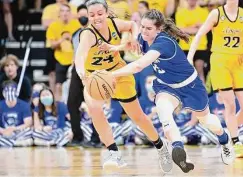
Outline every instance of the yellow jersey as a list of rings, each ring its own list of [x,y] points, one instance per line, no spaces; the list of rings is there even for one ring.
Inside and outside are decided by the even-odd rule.
[[[91,30],[94,34],[96,38],[96,44],[89,50],[87,58],[85,62],[85,69],[89,72],[91,72],[95,70],[101,70],[105,69],[109,71],[112,70],[122,62],[124,62],[121,57],[119,52],[107,51],[100,51],[98,47],[104,42],[108,43],[112,45],[119,45],[121,42],[121,35],[117,28],[115,23],[113,19],[111,18],[107,18],[107,22],[109,30],[109,39],[107,40],[101,35],[97,29],[96,29],[91,25],[90,25],[84,30]]]
[[[237,17],[235,21],[231,21],[228,17],[223,6],[222,6],[218,8],[219,14],[218,22],[215,26],[212,31],[213,35],[213,39],[211,51],[213,52],[231,54],[243,54],[243,9],[241,8],[238,9],[238,13]]]
[[[187,8],[179,8],[177,12],[176,11],[175,19],[176,23],[179,28],[185,28],[193,26],[193,25],[202,24],[206,21],[208,14],[209,13],[207,9],[197,6],[195,9],[191,10]],[[191,43],[194,37],[194,35],[193,34],[190,38],[189,44],[188,42],[187,44],[184,40],[180,40],[179,44],[183,51],[184,50],[189,50],[190,48]],[[207,37],[205,34],[200,41],[197,50],[206,50],[207,48]],[[189,17],[191,18],[188,18]]]

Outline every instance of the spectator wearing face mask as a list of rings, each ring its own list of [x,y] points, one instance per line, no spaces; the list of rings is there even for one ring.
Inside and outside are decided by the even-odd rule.
[[[66,123],[66,121],[70,120],[70,116],[67,109],[66,105],[64,103],[57,101],[55,101],[54,96],[52,92],[49,88],[45,88],[40,91],[40,99],[38,107],[35,108],[34,113],[34,129],[33,136],[35,145],[45,146],[49,146],[53,145],[62,146],[66,145],[72,138],[72,133],[71,129]]]
[[[19,82],[20,76],[20,72],[18,72],[19,65],[19,61],[17,57],[15,55],[9,54],[8,54],[1,59],[0,65],[0,69],[4,71],[4,73],[0,75],[0,100],[4,99],[3,98],[2,91],[2,84],[4,81],[11,80],[17,83]],[[32,91],[31,92],[32,88],[30,81],[27,76],[24,76],[22,84],[18,98],[20,99],[28,102],[30,100]]]
[[[4,100],[0,101],[0,147],[26,146],[29,146],[33,144],[32,133],[32,118],[30,106],[28,103],[17,98],[16,93],[17,89],[17,85],[14,81],[10,80],[9,81],[5,81],[3,84],[3,91],[2,91],[4,98]]]

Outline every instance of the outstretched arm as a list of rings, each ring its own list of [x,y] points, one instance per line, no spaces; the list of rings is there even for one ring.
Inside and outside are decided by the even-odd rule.
[[[127,65],[120,69],[113,71],[112,74],[115,77],[124,76],[133,74],[137,73],[141,71],[146,67],[159,58],[160,54],[158,51],[154,50],[150,50],[143,56],[139,59]]]
[[[86,30],[82,32],[80,36],[80,41],[76,52],[75,59],[75,65],[77,73],[82,80],[85,76],[85,62],[88,55],[88,53],[91,47],[96,43],[96,39],[94,35],[91,31],[87,30]]]
[[[200,41],[202,36],[206,35],[217,23],[218,21],[218,17],[219,13],[217,9],[216,9],[212,11],[209,15],[206,21],[201,27],[197,33],[191,44],[191,46],[187,57],[189,62],[192,64],[193,64],[193,58],[194,56]]]

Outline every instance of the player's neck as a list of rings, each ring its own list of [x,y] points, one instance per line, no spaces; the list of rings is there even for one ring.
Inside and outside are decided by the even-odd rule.
[[[230,14],[234,13],[237,13],[238,9],[238,3],[233,3],[227,2],[225,6],[224,6],[227,14],[228,13],[232,13]]]
[[[13,101],[7,101],[6,99],[6,103],[9,108],[10,108],[14,107],[17,103],[17,100]]]

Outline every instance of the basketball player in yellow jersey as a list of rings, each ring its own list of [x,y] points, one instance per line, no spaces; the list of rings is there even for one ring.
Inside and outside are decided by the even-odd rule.
[[[211,60],[210,58],[211,68],[210,75],[213,88],[214,91],[218,91],[220,96],[223,100],[225,108],[225,118],[228,130],[230,131],[232,140],[233,141],[237,157],[243,157],[243,148],[242,144],[239,140],[238,135],[238,129],[237,120],[243,120],[243,110],[242,112],[243,104],[243,9],[238,7],[239,0],[227,0],[226,5],[222,6],[217,9],[213,10],[209,15],[207,20],[201,27],[193,41],[188,55],[188,59],[191,63],[197,47],[202,36],[211,30],[212,30],[213,34],[213,41],[211,51],[212,51]],[[236,116],[235,94],[239,102],[241,108]]]
[[[100,70],[104,69],[108,71],[116,70],[127,64],[121,59],[119,52],[113,52],[109,51],[105,52],[98,48],[102,47],[102,43],[107,43],[113,45],[119,45],[120,43],[122,32],[132,32],[131,44],[135,49],[139,47],[136,41],[138,33],[138,30],[135,22],[108,18],[108,7],[105,0],[89,0],[87,4],[90,25],[80,33],[80,40],[75,59],[75,63],[77,72],[84,84],[86,83],[85,79],[87,75],[96,70]],[[160,166],[164,172],[169,172],[172,168],[172,158],[168,151],[167,143],[162,141],[152,123],[150,119],[143,112],[136,96],[135,83],[134,77],[132,75],[124,77],[117,78],[115,92],[113,98],[118,100],[121,104],[129,117],[138,125],[153,143],[158,150],[159,156],[159,162]],[[84,89],[84,95],[85,101],[89,109],[89,112],[92,118],[93,123],[99,135],[101,140],[105,145],[109,151],[110,155],[103,164],[103,168],[113,170],[121,167],[125,165],[121,158],[120,154],[114,140],[111,129],[102,109],[104,102],[95,100],[91,98],[86,89]]]

